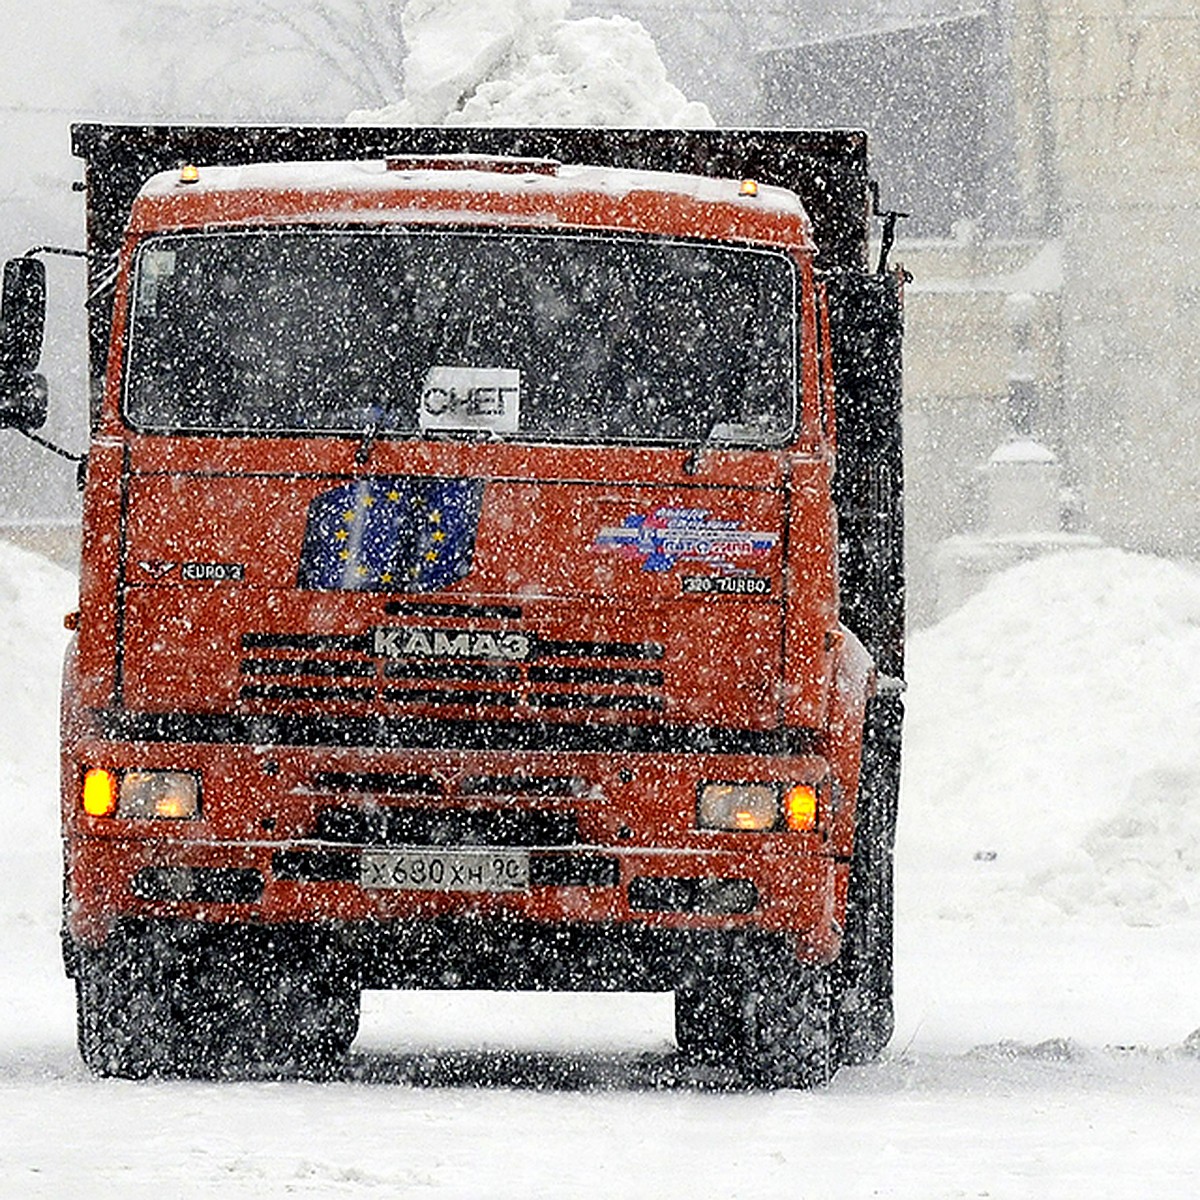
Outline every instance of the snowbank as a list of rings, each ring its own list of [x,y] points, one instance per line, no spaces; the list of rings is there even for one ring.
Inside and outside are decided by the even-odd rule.
[[[58,805],[57,800],[58,735],[57,716],[61,661],[69,635],[63,627],[61,617],[77,606],[77,578],[43,558],[0,539],[0,660],[4,668],[5,719],[0,725],[0,800],[5,840],[11,846],[43,845],[52,840],[57,858]]]
[[[654,42],[640,23],[621,17],[566,20],[570,0],[411,0],[401,18],[408,54],[405,61],[406,95],[402,102],[378,110],[353,112],[347,120],[355,124],[524,126],[711,127],[714,122],[705,104],[691,102],[670,83]]]
[[[77,578],[36,555],[0,540],[0,662],[3,666],[5,707],[0,735],[0,945],[0,1048],[36,1043],[71,1027],[70,992],[63,980],[57,948],[61,887],[58,781],[58,702],[61,662],[68,635],[62,625],[62,616],[77,606]]]
[[[932,916],[1061,919],[1063,913],[1133,924],[1159,924],[1200,914],[1200,571],[1166,561],[1105,549],[1051,557],[1012,569],[937,626],[912,637],[905,770],[899,855],[907,910]]]

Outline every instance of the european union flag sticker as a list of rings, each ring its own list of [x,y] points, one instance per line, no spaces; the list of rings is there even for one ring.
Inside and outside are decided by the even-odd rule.
[[[372,477],[347,483],[316,496],[310,504],[298,575],[298,587],[311,590],[359,590],[383,592],[434,592],[465,578],[471,568],[484,488],[483,481],[418,477]]]

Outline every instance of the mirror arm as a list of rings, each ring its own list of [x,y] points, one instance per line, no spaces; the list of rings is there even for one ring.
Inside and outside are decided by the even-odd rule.
[[[59,446],[45,438],[29,430],[19,426],[14,426],[15,430],[23,436],[50,451],[64,458],[77,463],[86,462],[87,455],[73,453]]]
[[[78,490],[82,491],[85,483],[88,457],[87,453],[81,454],[76,454],[66,450],[45,438],[29,430],[16,425],[15,430],[29,440],[62,457],[77,464],[76,477],[76,485]]]
[[[36,246],[27,251],[24,257],[33,257],[40,254],[57,255],[67,257],[88,258],[88,251],[76,249],[45,245],[43,246]]]

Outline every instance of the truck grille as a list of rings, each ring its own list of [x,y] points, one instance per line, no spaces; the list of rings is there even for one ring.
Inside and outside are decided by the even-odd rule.
[[[442,797],[455,796],[512,799],[522,797],[555,797],[570,798],[590,795],[594,786],[589,780],[580,776],[529,774],[499,775],[467,775],[450,785],[435,775],[409,772],[362,772],[318,771],[311,776],[310,785],[313,791],[361,796],[405,796],[418,795]]]
[[[515,809],[498,810],[398,807],[368,809],[338,806],[319,809],[316,815],[315,835],[318,840],[335,843],[384,846],[491,847],[571,846],[580,843],[577,815],[573,812]]]
[[[348,635],[264,632],[242,634],[240,699],[257,709],[293,704],[337,707],[364,706],[400,713],[433,707],[472,708],[493,715],[526,712],[539,718],[554,712],[606,711],[651,714],[663,711],[663,671],[656,664],[665,652],[660,644],[529,639],[533,647],[528,660],[496,662],[415,656],[401,659],[375,657],[371,634]]]

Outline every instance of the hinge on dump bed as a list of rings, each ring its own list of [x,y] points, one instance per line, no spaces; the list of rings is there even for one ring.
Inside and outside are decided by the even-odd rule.
[[[869,180],[868,184],[872,199],[872,215],[881,219],[883,223],[881,237],[880,254],[877,267],[877,274],[885,274],[888,269],[888,261],[895,239],[896,224],[898,220],[908,218],[910,213],[894,210],[881,210],[880,205],[880,188],[877,180]]]

